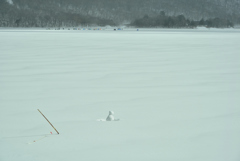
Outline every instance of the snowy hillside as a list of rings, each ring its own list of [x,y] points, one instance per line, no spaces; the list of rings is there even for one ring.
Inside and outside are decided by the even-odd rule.
[[[134,30],[115,31],[72,31],[0,30],[0,153],[0,161],[81,161],[172,161],[240,161],[240,155],[240,62],[240,30],[198,30],[142,30],[138,32]],[[116,122],[100,122],[96,120],[106,118],[110,110],[114,112],[114,116],[121,119]],[[58,135],[36,109],[40,109],[61,134]]]

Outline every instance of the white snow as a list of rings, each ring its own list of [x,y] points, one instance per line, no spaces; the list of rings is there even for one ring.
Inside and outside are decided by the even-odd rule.
[[[240,161],[240,156],[240,30],[229,29],[203,30],[149,30],[99,31],[58,31],[3,29],[0,32],[0,161],[7,161],[81,161],[197,161]],[[110,110],[114,111],[114,117],[122,119],[116,122],[97,121],[97,119],[105,118]],[[47,117],[60,133],[59,136],[37,110],[38,108]]]

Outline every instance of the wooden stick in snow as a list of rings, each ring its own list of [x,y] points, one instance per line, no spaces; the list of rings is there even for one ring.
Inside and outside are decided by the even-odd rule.
[[[39,109],[38,110],[42,115],[48,122],[58,134],[60,133],[56,130],[56,129],[50,122],[42,113]]]

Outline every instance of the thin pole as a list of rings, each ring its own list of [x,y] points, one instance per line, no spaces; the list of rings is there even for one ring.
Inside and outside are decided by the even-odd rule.
[[[48,122],[58,134],[60,133],[56,130],[56,129],[50,122],[42,113],[39,109],[37,109]]]

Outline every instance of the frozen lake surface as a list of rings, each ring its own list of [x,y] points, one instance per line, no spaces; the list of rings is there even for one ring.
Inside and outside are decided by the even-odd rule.
[[[240,30],[229,29],[195,30],[150,30],[98,31],[60,31],[1,29],[0,36],[0,161],[80,161],[174,161],[240,161],[240,42]],[[120,117],[120,121],[108,122],[100,122],[96,120],[106,118],[110,110],[114,112],[115,119]],[[40,109],[60,133],[59,136],[36,109]]]

